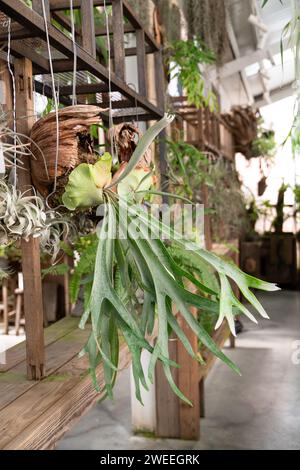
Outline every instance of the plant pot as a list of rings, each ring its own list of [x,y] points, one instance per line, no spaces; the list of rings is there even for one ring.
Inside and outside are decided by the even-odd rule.
[[[57,145],[56,128],[56,112],[51,112],[45,117],[37,121],[32,128],[31,137],[33,141],[31,145],[32,156],[31,163],[31,171],[33,183],[39,192],[45,197],[52,192],[55,179],[55,172],[57,179],[57,190],[65,186],[69,174],[75,167],[84,162],[94,162],[96,158],[93,152],[93,144],[90,132],[90,126],[101,122],[100,112],[104,110],[97,106],[87,105],[80,105],[63,108],[58,111],[59,125],[59,140],[58,151],[57,172],[56,169],[56,149]]]

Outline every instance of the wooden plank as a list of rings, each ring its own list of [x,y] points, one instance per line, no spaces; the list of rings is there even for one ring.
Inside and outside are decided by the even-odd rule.
[[[143,95],[143,96],[147,96],[147,92],[146,63],[146,56],[145,37],[144,30],[140,29],[136,31],[137,58],[138,78],[138,83],[139,93]]]
[[[45,336],[45,345],[47,346],[61,338],[69,333],[75,329],[78,325],[79,319],[75,317],[67,317],[69,318],[64,318],[55,323],[44,330]],[[6,364],[0,364],[0,372],[4,372],[9,370],[21,362],[24,361],[26,352],[26,344],[24,340],[23,342],[19,343],[6,351]]]
[[[112,0],[113,30],[113,43],[114,61],[114,65],[115,73],[120,79],[125,80],[125,59],[124,36],[124,25],[123,8],[123,4],[122,0]]]
[[[11,27],[11,40],[18,40],[28,38],[32,38],[32,32],[24,28],[17,24],[12,24]],[[8,34],[7,27],[0,26],[0,43],[4,42],[6,43],[8,38]]]
[[[155,374],[156,396],[156,435],[163,438],[178,438],[180,434],[179,421],[179,415],[178,411],[179,405],[179,399],[171,389],[165,376],[160,360],[157,364]],[[177,337],[169,340],[169,351],[170,359],[177,362]],[[178,383],[178,369],[173,367],[172,373],[175,383]]]
[[[180,400],[179,403],[179,421],[180,431],[179,438],[193,440],[198,440],[200,433],[200,419],[199,421],[200,411],[199,409],[200,401],[199,395],[200,391],[198,384],[199,368],[199,363],[190,357],[180,340],[177,344],[177,358],[180,368],[178,371],[178,386],[182,393],[193,403],[193,407]],[[180,315],[179,316],[178,321],[181,328],[186,335],[195,352],[198,352],[198,339],[194,332],[189,327]],[[190,309],[192,314],[196,317],[199,313],[198,309],[194,307]]]
[[[46,349],[47,369],[46,367],[45,376],[52,374],[58,369],[70,360],[75,357],[82,348],[86,342],[89,334],[89,328],[85,331],[78,328],[77,328],[69,333],[55,342],[50,344]],[[4,408],[26,392],[28,390],[37,385],[38,382],[31,381],[26,379],[26,367],[25,360],[8,371],[0,374],[0,409]]]
[[[43,16],[43,5],[42,0],[32,0],[32,9],[36,11],[39,15]],[[49,0],[44,0],[45,11],[47,20],[50,21],[50,5]]]
[[[199,381],[207,377],[207,376],[214,364],[217,359],[216,356],[209,351],[205,349],[203,356],[206,362],[204,366],[199,365]],[[220,328],[214,333],[212,337],[213,341],[217,344],[220,349],[222,349],[225,343],[230,336],[230,330],[226,321],[224,321]]]
[[[103,395],[96,392],[94,388],[90,377],[87,373],[88,362],[86,358],[80,358],[76,357],[59,369],[55,375],[43,380],[33,388],[5,409],[0,418],[1,428],[6,426],[5,438],[0,440],[0,447],[7,449],[28,449],[41,450],[53,447],[57,441],[79,417],[91,407],[95,401],[99,400]],[[120,369],[127,367],[130,362],[130,355],[124,342],[120,348]],[[103,367],[99,365],[96,374],[101,389],[104,384]],[[18,419],[11,418],[18,415]]]
[[[21,41],[17,40],[13,40],[12,42],[11,40],[11,49],[15,56],[20,58],[25,57],[29,58],[31,61],[38,65],[40,71],[44,73],[49,73],[50,69],[49,64],[49,60],[45,57],[38,53],[32,48],[28,47],[28,45],[27,45]]]
[[[155,60],[155,76],[156,96],[157,104],[160,109],[164,110],[165,106],[165,85],[163,63],[162,50],[158,50],[160,51],[155,52],[154,56]]]
[[[31,237],[28,241],[22,240],[21,244],[22,256],[22,268],[24,280],[24,308],[26,328],[26,347],[27,369],[27,378],[36,380],[41,378],[44,374],[45,367],[44,348],[43,321],[43,308],[40,257],[39,239]],[[34,109],[32,83],[32,63],[27,59],[16,59],[14,64],[16,87],[16,107],[17,131],[25,135],[29,135],[33,122]],[[31,190],[30,163],[28,157],[23,157],[24,169],[18,172],[18,187],[23,191]]]
[[[82,33],[82,44],[83,48],[88,52],[96,59],[96,51],[95,30],[94,15],[93,0],[84,0],[81,4],[81,11]]]

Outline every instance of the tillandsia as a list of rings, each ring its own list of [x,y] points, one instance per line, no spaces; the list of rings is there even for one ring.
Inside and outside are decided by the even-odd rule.
[[[143,156],[159,132],[172,122],[173,117],[166,114],[163,119],[150,128],[141,138],[129,162],[122,166],[115,175],[111,175],[111,155],[105,154],[95,165],[81,164],[70,175],[63,198],[65,205],[73,211],[101,205],[101,226],[94,247],[88,256],[83,252],[79,277],[85,288],[85,308],[79,326],[84,329],[87,320],[91,322],[91,334],[82,354],[88,353],[91,371],[95,386],[99,390],[96,375],[96,368],[99,363],[103,363],[105,382],[105,391],[110,397],[118,369],[119,345],[119,332],[127,344],[132,356],[132,365],[137,397],[141,402],[140,385],[146,388],[153,379],[156,362],[161,361],[167,379],[174,392],[185,402],[190,403],[178,388],[172,377],[171,368],[178,365],[169,359],[168,345],[169,336],[173,331],[191,356],[197,360],[201,360],[180,327],[174,312],[175,306],[203,345],[235,371],[239,373],[238,367],[219,349],[205,329],[189,311],[191,304],[216,317],[216,328],[226,319],[234,335],[234,315],[240,311],[256,322],[255,316],[234,296],[229,280],[233,280],[239,287],[245,297],[263,318],[268,318],[264,309],[250,289],[277,290],[276,286],[245,274],[236,266],[207,251],[191,240],[184,238],[171,227],[147,210],[141,200],[142,195],[160,192],[150,189],[152,170],[138,167]],[[185,270],[173,257],[166,238],[184,254],[192,254],[193,260],[206,275],[200,277],[192,271]],[[141,363],[141,352],[147,349],[151,357],[146,376]],[[154,345],[149,338],[153,334],[156,318],[158,325],[156,341]],[[208,273],[219,278],[214,284],[207,282]],[[195,286],[199,293],[194,295],[186,281]]]
[[[61,235],[68,229],[69,225],[66,217],[63,218],[59,213],[52,210],[47,210],[43,201],[39,196],[30,194],[29,192],[22,192],[4,179],[0,179],[0,246],[7,245],[22,238],[26,240],[31,236],[36,237],[40,237],[42,251],[50,255],[55,259],[60,249]]]

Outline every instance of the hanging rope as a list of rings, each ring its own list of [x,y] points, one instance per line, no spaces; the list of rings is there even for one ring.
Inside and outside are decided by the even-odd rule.
[[[15,77],[11,67],[10,61],[11,43],[11,20],[9,17],[8,22],[8,44],[7,59],[7,63],[8,69],[12,79],[13,97],[13,140],[14,144],[13,167],[13,183],[15,188],[17,184],[17,157],[16,148],[17,140],[16,142],[17,137],[16,132],[17,132],[16,125],[16,92]]]
[[[73,4],[73,0],[70,0],[70,10],[71,30],[72,39],[73,53],[73,73],[72,94],[72,106],[77,105],[76,87],[77,77],[77,51],[76,46],[75,25],[74,15]]]
[[[45,5],[45,0],[42,0],[42,6],[45,28],[47,44],[48,53],[50,70],[51,78],[52,90],[52,94],[53,98],[56,117],[56,145],[55,168],[55,173],[53,189],[52,193],[48,195],[47,199],[56,191],[57,183],[57,170],[58,166],[59,148],[59,125],[58,106],[58,102],[55,85],[55,81],[53,67],[51,49],[49,37],[48,24]]]

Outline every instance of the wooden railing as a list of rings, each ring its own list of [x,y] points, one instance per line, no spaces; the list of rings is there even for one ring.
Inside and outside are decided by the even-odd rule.
[[[189,104],[186,97],[173,97],[172,101],[174,109],[179,119],[182,118],[182,128],[185,132],[187,138],[186,142],[192,144],[204,151],[210,152],[218,156],[223,156],[233,161],[234,155],[234,143],[232,133],[220,114],[216,112],[212,112],[209,108],[198,109],[194,106]]]

